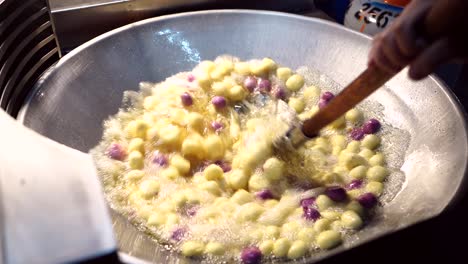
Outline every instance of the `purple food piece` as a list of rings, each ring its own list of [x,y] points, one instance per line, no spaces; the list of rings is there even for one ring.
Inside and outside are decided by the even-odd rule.
[[[373,207],[377,204],[377,199],[375,195],[371,193],[364,193],[357,198],[357,201],[365,208],[369,209]]]
[[[126,155],[126,153],[124,149],[121,145],[117,143],[114,143],[108,148],[107,153],[107,154],[111,159],[118,160],[122,161],[125,157]]]
[[[159,153],[155,153],[153,160],[153,163],[158,165],[162,167],[166,167],[168,165],[169,161],[166,155],[161,154]]]
[[[318,105],[320,109],[322,109],[328,105],[329,101],[328,101],[321,99],[320,98]]]
[[[347,189],[350,190],[361,188],[363,183],[363,180],[359,179],[354,179],[356,180],[353,180],[348,184]]]
[[[262,93],[266,93],[271,91],[271,82],[267,79],[261,79],[259,82],[258,86],[258,90]]]
[[[287,96],[287,94],[286,89],[282,86],[278,85],[273,88],[273,94],[275,98],[284,100]]]
[[[362,129],[365,134],[373,134],[377,132],[381,127],[381,125],[379,121],[375,119],[370,119],[363,125]]]
[[[198,210],[198,207],[196,206],[192,206],[188,208],[187,207],[186,214],[187,216],[191,217],[195,216]]]
[[[347,197],[346,191],[341,187],[337,186],[331,186],[333,187],[328,187],[325,191],[325,195],[326,195],[332,200],[336,202],[340,202],[345,200]]]
[[[228,163],[223,163],[221,166],[221,167],[223,171],[224,172],[228,172],[232,170],[232,168],[230,164]]]
[[[350,133],[350,137],[354,140],[362,140],[364,138],[365,134],[363,130],[364,129],[359,128],[355,128],[353,129],[352,129]]]
[[[224,127],[222,123],[217,121],[213,121],[211,124],[211,126],[213,129],[214,130],[217,132],[221,131]]]
[[[256,78],[252,76],[248,76],[244,81],[244,86],[248,91],[253,92],[254,90],[257,86],[257,82],[258,82]]]
[[[254,246],[249,247],[245,248],[244,248],[241,253],[241,257],[242,263],[247,264],[258,264],[260,263],[262,258],[262,254],[259,248]]]
[[[312,207],[303,207],[303,211],[304,211],[303,217],[307,220],[314,221],[318,220],[321,216],[318,210]]]
[[[328,92],[324,92],[321,96],[321,99],[328,102],[332,100],[334,98],[334,94],[330,92],[326,91]]]
[[[273,199],[274,197],[273,193],[269,189],[266,189],[262,190],[256,193],[256,197],[262,200],[264,200]]]
[[[212,162],[210,161],[203,161],[200,166],[199,169],[200,171],[204,171],[208,166],[212,164]]]
[[[303,207],[309,207],[315,203],[316,198],[315,197],[311,197],[309,198],[305,198],[300,201],[300,205]]]
[[[227,104],[227,103],[226,99],[222,96],[215,96],[214,98],[213,96],[212,103],[215,107],[219,109],[224,108]]]
[[[198,212],[199,206],[198,204],[188,203],[186,203],[180,208],[178,212],[182,215],[186,217],[193,217]]]
[[[180,96],[182,104],[185,106],[191,106],[193,103],[193,99],[191,95],[188,93],[186,92],[184,93]]]
[[[224,161],[216,161],[214,164],[218,165],[221,169],[222,167],[223,172],[227,172],[231,171],[232,167],[231,166],[228,162]]]
[[[171,235],[171,239],[178,242],[179,241],[181,241],[185,236],[187,232],[187,228],[185,227],[179,227],[174,230]]]
[[[195,80],[195,76],[194,75],[190,73],[189,75],[188,73],[187,79],[189,82],[193,82]]]

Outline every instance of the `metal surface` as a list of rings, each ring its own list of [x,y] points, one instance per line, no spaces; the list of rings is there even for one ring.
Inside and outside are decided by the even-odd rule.
[[[129,23],[153,16],[165,9],[170,8],[175,8],[190,4],[197,4],[205,2],[213,2],[213,0],[197,0],[193,1],[179,0],[168,1],[162,0],[64,0],[49,0],[53,20],[55,29],[60,46],[63,51],[68,51],[80,44],[98,35],[115,28]]]
[[[103,120],[116,112],[121,103],[123,90],[137,89],[139,81],[158,82],[177,72],[189,70],[202,59],[212,59],[221,54],[232,54],[243,59],[271,57],[280,63],[294,68],[305,65],[325,73],[340,85],[345,86],[365,68],[370,38],[337,25],[319,20],[278,13],[253,11],[208,11],[155,18],[126,26],[103,35],[78,48],[66,56],[57,64],[56,68],[41,84],[21,113],[20,119],[28,126],[50,138],[85,152],[95,145],[101,137]],[[437,215],[450,205],[460,192],[466,172],[468,155],[467,129],[464,117],[456,100],[441,83],[431,77],[419,82],[409,81],[404,70],[388,83],[387,87],[379,90],[367,99],[379,103],[384,107],[380,119],[408,132],[411,136],[402,169],[406,174],[406,180],[400,192],[382,208],[383,216],[377,218],[354,238],[338,248],[307,260],[312,261],[334,254],[406,227]],[[119,241],[122,254],[130,254],[139,258],[161,263],[177,263],[182,259],[168,254],[119,216],[114,214],[114,230]]]
[[[49,1],[56,34],[62,51],[67,52],[81,44],[100,34],[132,22],[159,15],[184,11],[191,11],[216,7],[220,8],[255,8],[281,10],[309,10],[313,5],[313,0],[291,0],[287,1],[267,0],[254,0],[248,1],[226,0],[115,0],[47,0]]]

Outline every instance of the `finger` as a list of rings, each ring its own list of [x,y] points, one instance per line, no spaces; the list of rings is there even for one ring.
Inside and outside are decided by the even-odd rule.
[[[400,50],[402,55],[408,58],[414,58],[417,54],[421,52],[426,45],[422,40],[416,33],[416,30],[414,30],[408,26],[404,25],[395,29],[395,40],[398,50]]]
[[[423,20],[433,1],[429,0],[420,1],[416,0],[410,3],[399,18],[389,27],[374,37],[372,48],[369,54],[368,61],[368,65],[377,60],[376,56],[379,52],[383,52],[386,56],[390,67],[397,69],[401,69],[413,58],[421,51],[423,46],[417,41],[418,37],[416,33],[416,23]]]
[[[432,1],[424,1],[422,2],[418,2],[416,7],[416,3],[417,2],[411,3],[415,5],[414,9],[413,7],[408,6],[398,20],[393,26],[392,24],[392,30],[395,35],[395,38],[398,48],[404,56],[411,58],[417,55],[425,46],[417,39],[421,39],[420,32],[418,32],[418,26],[423,22],[425,17],[427,13],[430,9],[432,5]]]
[[[380,42],[381,42],[383,36],[383,32],[379,33],[380,34],[375,35],[373,39],[371,48],[368,54],[368,66],[372,63],[375,58],[376,52],[378,51]]]
[[[437,41],[432,44],[426,49],[411,63],[409,73],[410,78],[415,80],[419,80],[425,77],[435,70],[438,66],[450,60],[453,56],[453,52],[451,52],[449,40],[448,38],[444,38]]]
[[[373,44],[370,52],[369,53],[368,67],[375,66],[389,73],[394,73],[398,71],[398,68],[393,65],[386,56],[384,52],[383,53],[383,48],[382,46],[384,45],[383,40],[384,39],[387,32],[388,31],[384,31],[374,37]]]
[[[381,49],[377,49],[373,58],[372,62],[379,68],[386,72],[391,74],[395,74],[399,71],[398,67],[396,67],[393,65],[382,51]]]
[[[409,63],[409,61],[408,57],[404,56],[401,51],[397,44],[394,35],[395,34],[389,33],[382,39],[382,51],[389,62],[391,67],[395,69],[401,70],[403,68]]]

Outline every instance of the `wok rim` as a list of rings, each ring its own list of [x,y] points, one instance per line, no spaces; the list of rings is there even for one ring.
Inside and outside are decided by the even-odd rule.
[[[312,22],[333,27],[372,41],[373,38],[362,33],[353,30],[335,22],[328,21],[323,19],[275,11],[270,11],[246,9],[215,9],[209,10],[185,12],[160,16],[146,19],[128,24],[117,28],[102,34],[86,42],[75,48],[64,56],[44,74],[36,84],[27,97],[20,110],[17,117],[18,122],[24,124],[26,114],[28,111],[29,105],[36,94],[42,89],[41,80],[45,79],[60,66],[84,50],[107,38],[133,28],[161,21],[186,17],[208,15],[219,14],[217,15],[228,14],[232,14],[265,15]],[[407,226],[394,230],[392,230],[382,235],[371,238],[362,244],[343,250],[347,251],[380,238],[408,228],[437,217],[455,207],[465,195],[464,191],[468,189],[468,143],[465,147],[465,160],[464,170],[461,181],[450,200],[440,212],[430,217],[423,218]],[[439,86],[450,103],[454,106],[456,114],[460,116],[464,130],[465,137],[468,138],[468,114],[458,98],[445,82],[433,74],[426,77],[434,81]],[[133,256],[118,249],[118,254],[121,259],[133,263],[151,263],[149,261]],[[323,256],[316,259],[316,261],[330,257],[335,254]]]

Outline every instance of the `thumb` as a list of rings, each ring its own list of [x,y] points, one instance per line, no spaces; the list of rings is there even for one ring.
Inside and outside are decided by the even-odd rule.
[[[453,54],[450,49],[449,40],[448,38],[443,38],[434,42],[420,53],[416,58],[410,65],[409,74],[410,78],[414,80],[419,80],[424,78],[431,73],[440,65],[448,61],[452,58]]]

